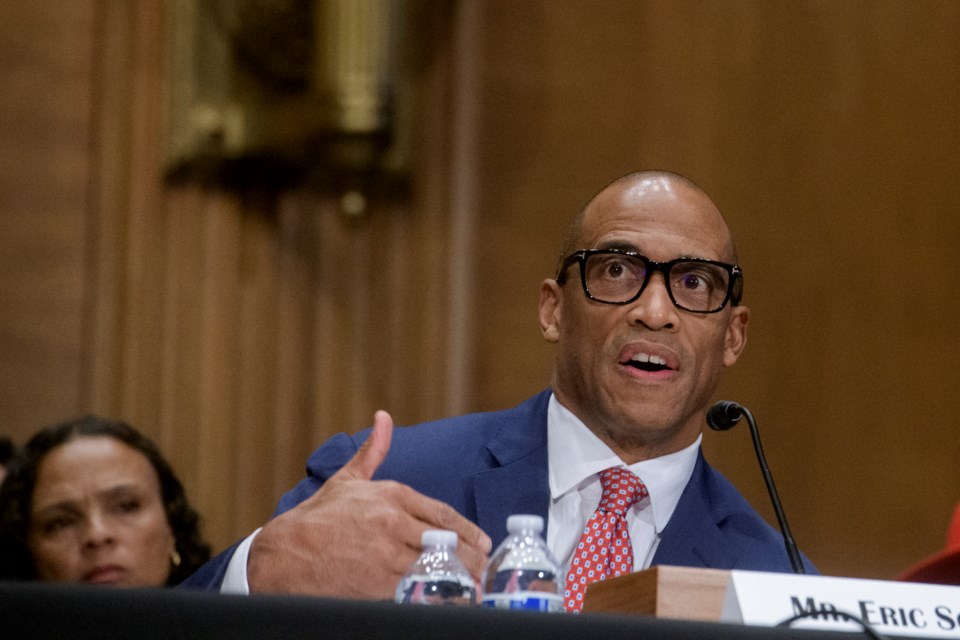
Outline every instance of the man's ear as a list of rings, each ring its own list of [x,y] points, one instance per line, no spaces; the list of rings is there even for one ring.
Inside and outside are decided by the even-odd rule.
[[[542,282],[540,289],[539,322],[544,339],[549,342],[554,343],[559,342],[559,327],[562,304],[562,290],[555,280],[547,279]]]
[[[729,323],[725,334],[724,343],[724,347],[723,364],[728,367],[732,366],[736,363],[746,344],[747,340],[747,330],[750,318],[750,312],[748,307],[740,305],[733,307]]]

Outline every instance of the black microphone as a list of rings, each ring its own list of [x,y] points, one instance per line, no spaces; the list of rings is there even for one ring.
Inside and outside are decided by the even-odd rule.
[[[742,416],[746,417],[750,430],[759,465],[774,509],[785,545],[794,573],[799,574],[805,574],[805,570],[798,550],[789,528],[772,476],[764,456],[757,425],[750,411],[746,408],[733,401],[719,401],[708,410],[706,418],[708,425],[715,431],[727,431],[737,424]]]

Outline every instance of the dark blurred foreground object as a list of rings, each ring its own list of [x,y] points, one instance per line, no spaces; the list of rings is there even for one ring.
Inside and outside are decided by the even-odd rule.
[[[905,581],[952,585],[960,585],[960,502],[954,512],[947,536],[946,546],[944,550],[913,565],[897,578]]]
[[[588,614],[578,616],[519,611],[501,611],[471,607],[433,607],[407,606],[390,603],[257,594],[248,596],[226,595],[182,589],[104,589],[46,583],[0,583],[0,616],[3,639],[68,638],[75,640],[101,640],[105,638],[131,638],[164,640],[203,638],[311,640],[322,638],[377,640],[417,639],[486,640],[490,638],[522,638],[526,640],[703,640],[855,640],[863,636],[845,631],[828,631],[754,627],[731,624],[658,619],[654,617]]]

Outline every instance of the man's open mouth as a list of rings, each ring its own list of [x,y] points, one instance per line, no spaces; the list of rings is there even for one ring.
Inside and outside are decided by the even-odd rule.
[[[659,356],[640,352],[621,364],[635,368],[642,371],[651,372],[658,372],[670,369],[665,358]]]

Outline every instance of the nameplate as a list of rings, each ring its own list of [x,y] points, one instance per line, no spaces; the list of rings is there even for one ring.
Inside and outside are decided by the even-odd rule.
[[[806,614],[804,618],[791,623],[791,628],[810,628],[836,630],[863,631],[861,624],[847,620],[845,614],[865,623],[881,633],[896,636],[946,638],[960,638],[960,587],[876,580],[740,571],[731,571],[720,621],[759,626],[775,626],[791,618]]]

